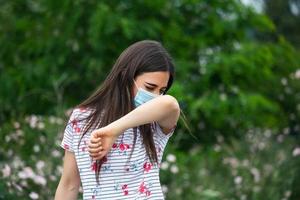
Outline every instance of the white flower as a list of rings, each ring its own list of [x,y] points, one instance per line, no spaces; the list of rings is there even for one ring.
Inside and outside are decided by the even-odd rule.
[[[63,167],[59,165],[59,166],[56,167],[56,172],[57,174],[61,174],[63,170]]]
[[[45,162],[41,160],[40,160],[36,163],[36,167],[38,170],[42,170],[44,168],[45,164]]]
[[[12,168],[19,168],[24,166],[24,162],[18,157],[16,156],[13,160],[12,164]],[[14,152],[10,149],[8,152],[8,155],[12,155],[13,153]]]
[[[20,127],[20,123],[18,122],[14,122],[13,124],[15,129],[21,128]]]
[[[298,147],[294,149],[292,154],[294,155],[292,156],[299,156],[300,154],[300,148]]]
[[[217,144],[215,144],[214,147],[213,147],[215,152],[220,152],[221,150],[221,146]]]
[[[45,143],[46,139],[45,136],[41,135],[40,138],[41,143]]]
[[[167,158],[167,161],[171,162],[175,162],[176,160],[176,159],[175,155],[171,154],[168,154],[166,160]]]
[[[260,181],[260,173],[258,169],[256,168],[251,168],[251,170],[250,170],[252,175],[254,176],[254,180],[256,183]]]
[[[38,117],[36,115],[32,115],[25,118],[27,119],[25,119],[29,124],[31,128],[36,128],[37,126],[38,121]]]
[[[61,153],[57,150],[53,150],[52,152],[52,156],[57,158],[58,157],[62,156],[61,155]]]
[[[234,182],[237,186],[238,185],[242,183],[242,177],[240,176],[238,176],[234,178]]]
[[[291,196],[292,192],[289,190],[285,192],[285,197],[288,198]]]
[[[224,142],[224,137],[222,135],[218,135],[217,138],[218,143],[220,143]]]
[[[290,130],[287,126],[285,129],[284,127],[283,133],[284,135],[288,135],[290,132]]]
[[[18,174],[18,175],[20,179],[24,179],[28,178],[26,173],[24,171],[20,171]]]
[[[242,161],[242,165],[245,167],[248,167],[249,165],[249,160],[245,159]]]
[[[257,193],[262,189],[258,186],[254,186],[253,188],[253,192]]]
[[[34,174],[33,170],[29,167],[25,167],[23,170],[18,173],[19,178],[23,179],[32,178],[36,175]]]
[[[287,85],[287,79],[286,78],[282,78],[281,81],[282,85]]]
[[[52,124],[62,124],[63,123],[63,119],[53,116],[50,116],[49,118],[49,122]]]
[[[5,138],[5,142],[8,143],[9,143],[11,139],[10,135],[6,135]]]
[[[237,168],[239,166],[239,162],[236,158],[232,157],[227,157],[229,158],[224,158],[223,161],[224,164],[228,164],[233,168]]]
[[[57,177],[53,175],[50,175],[49,179],[52,181],[56,181],[57,179]]]
[[[11,173],[11,169],[9,165],[5,164],[4,168],[2,170],[3,178],[9,177]]]
[[[167,162],[162,162],[161,164],[161,168],[162,170],[166,170],[169,166],[169,163]]]
[[[282,143],[284,139],[284,135],[281,134],[277,136],[277,141],[278,143]]]
[[[220,96],[220,100],[222,101],[226,101],[227,99],[227,95],[225,93],[221,93]]]
[[[55,124],[56,120],[56,117],[55,116],[51,116],[49,117],[49,121],[51,124]]]
[[[271,130],[267,129],[264,133],[264,135],[266,138],[270,138],[272,134]]]
[[[19,185],[16,184],[14,185],[17,190],[21,192],[23,191],[23,188]]]
[[[168,187],[166,185],[162,185],[162,191],[165,195],[168,191]]]
[[[26,180],[23,180],[20,182],[21,186],[26,187],[28,187],[28,182],[27,184]]]
[[[32,191],[29,195],[30,198],[33,199],[38,199],[39,197],[39,195],[37,193],[33,192]]]
[[[16,135],[19,137],[23,136],[24,134],[23,130],[18,129],[17,131],[16,129]]]
[[[266,145],[264,142],[259,142],[258,147],[259,150],[261,150],[265,149]]]
[[[37,127],[39,130],[43,130],[45,127],[45,126],[44,122],[41,122],[41,121],[37,123]]]
[[[33,149],[35,153],[36,153],[40,151],[40,146],[38,145],[34,145]]]
[[[296,79],[300,79],[300,69],[298,69],[295,73],[295,77]]]
[[[11,149],[10,148],[7,152],[7,157],[11,157],[13,154],[13,150]]]
[[[173,174],[177,174],[179,171],[178,167],[176,165],[172,165],[170,168],[170,170]]]
[[[46,180],[43,176],[37,175],[36,175],[33,179],[36,184],[41,184],[39,185],[45,186],[47,182]]]

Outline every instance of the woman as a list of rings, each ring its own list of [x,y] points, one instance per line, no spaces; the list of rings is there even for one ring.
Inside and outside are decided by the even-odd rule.
[[[174,66],[171,58],[162,45],[155,41],[146,40],[138,42],[130,46],[120,55],[110,73],[98,90],[86,100],[74,109],[67,124],[61,146],[65,149],[63,172],[56,192],[55,199],[76,199],[81,181],[83,190],[83,199],[163,199],[159,178],[159,169],[164,149],[170,136],[173,132],[180,114],[179,104],[173,96],[165,95],[172,85],[174,76]]]

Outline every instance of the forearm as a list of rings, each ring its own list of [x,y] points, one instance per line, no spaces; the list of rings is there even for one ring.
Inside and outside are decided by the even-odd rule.
[[[60,182],[57,188],[55,195],[55,200],[67,200],[65,199],[72,200],[76,200],[78,196],[79,188],[78,186],[74,186],[70,185],[70,186],[65,185]]]
[[[160,96],[138,107],[126,115],[112,123],[108,126],[112,126],[119,134],[130,128],[149,123],[156,121],[160,124],[164,124],[167,126],[175,126],[179,116],[180,110],[177,100],[173,97],[168,95],[163,95],[165,96]]]
[[[78,194],[80,185],[80,179],[78,170],[74,153],[73,152],[65,151],[64,161],[63,168],[62,176],[61,176],[55,195],[55,200],[66,200],[68,199],[73,200],[77,199]]]

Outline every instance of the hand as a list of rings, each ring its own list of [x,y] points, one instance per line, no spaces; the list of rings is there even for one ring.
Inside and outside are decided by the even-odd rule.
[[[116,132],[114,131],[112,127],[107,126],[102,128],[92,131],[90,141],[88,147],[89,147],[88,152],[89,150],[90,155],[93,159],[94,160],[100,160],[105,156],[106,156],[112,147],[113,144],[116,140],[118,136]]]

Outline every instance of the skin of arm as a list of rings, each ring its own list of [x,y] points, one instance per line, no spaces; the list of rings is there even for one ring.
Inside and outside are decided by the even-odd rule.
[[[158,123],[165,133],[167,133],[176,126],[180,113],[180,108],[178,103],[176,99],[169,95],[163,95],[155,98],[143,104],[130,112],[126,115],[106,126],[102,128],[93,131],[91,135],[89,146],[89,152],[91,157],[95,160],[100,159],[108,153],[112,145],[119,135],[129,128],[136,127],[145,124],[154,122],[154,121]]]
[[[73,200],[77,199],[78,194],[80,185],[80,178],[76,162],[74,153],[70,152],[66,150],[65,153],[64,159],[63,170],[62,175],[55,194],[55,200],[64,200],[68,199],[69,200]]]

